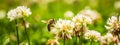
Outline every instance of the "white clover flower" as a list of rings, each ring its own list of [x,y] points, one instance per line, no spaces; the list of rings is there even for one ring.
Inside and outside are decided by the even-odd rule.
[[[108,29],[112,29],[116,27],[117,25],[118,27],[118,22],[119,22],[117,18],[118,17],[113,16],[107,20],[107,25],[105,26],[107,30]]]
[[[56,34],[61,37],[64,38],[62,37],[66,36],[66,38],[70,38],[71,40],[71,35],[73,27],[74,27],[74,23],[69,20],[65,20],[59,19],[55,24],[52,30],[50,31],[55,34]]]
[[[8,15],[8,17],[10,20],[11,21],[15,19],[16,19],[16,14],[17,14],[15,9],[11,10],[10,10],[7,15]]]
[[[47,45],[59,45],[58,39],[49,39],[47,43]]]
[[[73,26],[74,26],[73,22],[72,22],[69,20],[64,20],[60,19],[56,22],[55,27],[61,30],[72,30]]]
[[[89,9],[85,9],[85,10],[80,11],[80,14],[82,14],[91,18],[93,21],[99,19],[100,17],[100,15],[97,11]]]
[[[72,11],[66,11],[64,14],[64,15],[66,18],[70,18],[74,16],[72,15],[74,15]]]
[[[24,6],[18,6],[18,7],[9,11],[7,15],[9,16],[7,17],[11,20],[10,21],[20,18],[29,17],[27,16],[31,15],[30,9]]]
[[[116,22],[117,24],[118,19],[117,21],[117,17],[113,16],[112,17],[108,19],[107,24],[111,26],[115,24]]]
[[[28,8],[24,6],[18,6],[16,9],[16,10],[18,14],[18,18],[20,16],[25,17],[29,17],[27,16],[31,15],[30,8]]]
[[[119,21],[120,17],[119,15],[119,17],[113,16],[112,17],[108,19],[107,24],[106,26],[105,24],[106,29],[108,29],[114,36],[118,36],[116,35],[120,34],[120,19]]]
[[[83,14],[79,14],[76,16],[72,18],[74,19],[72,19],[76,26],[77,25],[85,25],[86,27],[86,24],[91,24],[92,22],[91,18],[90,18],[87,16],[81,15]]]
[[[89,30],[91,31],[85,32],[84,37],[85,35],[85,39],[90,40],[92,40],[96,42],[96,41],[100,40],[101,34],[98,32],[93,30]]]
[[[113,41],[113,35],[111,33],[107,33],[106,35],[101,37],[101,41],[107,41],[105,42],[109,43]]]

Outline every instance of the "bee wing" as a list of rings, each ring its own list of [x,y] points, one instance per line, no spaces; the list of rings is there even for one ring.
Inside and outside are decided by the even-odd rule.
[[[45,20],[41,20],[41,22],[46,23],[47,23],[49,22]]]

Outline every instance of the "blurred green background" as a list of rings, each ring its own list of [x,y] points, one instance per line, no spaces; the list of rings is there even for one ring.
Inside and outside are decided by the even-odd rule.
[[[47,20],[53,18],[56,20],[58,20],[60,18],[65,19],[64,14],[67,11],[72,11],[74,14],[74,16],[82,10],[86,8],[86,7],[90,7],[91,10],[95,10],[100,13],[101,19],[96,22],[94,23],[96,24],[90,25],[89,24],[89,29],[99,31],[101,34],[102,35],[106,34],[107,31],[104,26],[106,24],[106,20],[109,19],[107,18],[113,15],[120,14],[120,1],[118,0],[0,0],[0,45],[15,45],[17,43],[16,40],[15,24],[14,21],[12,22],[11,23],[7,17],[7,14],[9,10],[16,8],[17,6],[21,6],[24,5],[31,9],[32,15],[29,16],[31,17],[26,18],[26,22],[27,20],[30,24],[30,26],[31,27],[27,28],[27,30],[29,34],[30,40],[32,45],[46,45],[46,43],[48,39],[52,39],[54,36],[50,33],[47,31],[46,25],[48,24],[41,22],[41,20]],[[24,42],[26,41],[25,39],[25,35],[23,29],[22,31],[22,27],[21,26],[19,30],[20,42]],[[74,42],[71,42],[74,38],[71,40],[67,40],[67,45],[73,45]],[[62,45],[62,40],[59,40],[61,44]],[[101,45],[98,43],[94,44],[97,45]],[[87,45],[87,42],[85,42],[86,44]]]

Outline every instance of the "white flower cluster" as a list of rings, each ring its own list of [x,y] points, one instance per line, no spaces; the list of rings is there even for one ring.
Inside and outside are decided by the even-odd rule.
[[[84,12],[84,15],[83,13],[79,14],[77,14],[77,15],[73,17],[71,16],[73,16],[73,13],[71,11],[67,11],[64,15],[66,17],[71,17],[73,18],[71,19],[73,20],[68,20],[64,19],[66,20],[60,19],[58,21],[54,22],[54,25],[52,22],[52,26],[50,28],[51,28],[50,32],[54,34],[55,34],[55,36],[59,38],[72,39],[71,35],[73,35],[77,37],[84,36],[85,34],[85,38],[91,40],[97,41],[100,40],[101,35],[100,34],[99,32],[95,31],[91,30],[93,31],[88,31],[88,29],[87,25],[92,23],[92,21],[96,19],[95,16],[93,20],[92,18],[94,17],[91,17],[98,14],[94,14],[95,12],[90,11],[92,10],[88,10]],[[47,29],[49,30],[49,28]],[[89,32],[86,32],[87,31]]]
[[[109,43],[113,41],[113,35],[111,33],[107,33],[106,35],[101,37],[101,41],[105,41]]]
[[[100,18],[100,14],[96,11],[90,9],[86,9],[81,11],[80,12],[80,13],[86,16],[89,16],[93,21],[99,19]]]
[[[71,38],[71,35],[70,35],[72,32],[72,28],[73,30],[74,23],[73,23],[69,20],[64,20],[60,19],[54,24],[54,28],[50,31],[55,34],[62,35],[62,37],[66,35],[67,36],[69,37],[67,38]]]
[[[60,19],[56,22],[55,26],[57,29],[64,30],[72,30],[73,26],[74,26],[73,22],[72,22],[69,20],[64,20]]]
[[[72,18],[74,19],[72,19],[76,26],[77,25],[85,25],[86,27],[86,24],[91,24],[92,22],[91,18],[90,18],[87,16],[81,15],[83,14],[79,14],[76,16]]]
[[[85,32],[84,37],[85,35],[85,39],[92,40],[96,42],[96,41],[100,40],[101,34],[99,32],[92,30],[88,30],[90,31]]]
[[[24,6],[18,6],[18,7],[9,11],[7,15],[9,16],[7,17],[11,20],[9,21],[12,21],[19,18],[28,17],[30,15],[31,15],[30,9]]]
[[[107,20],[107,25],[105,25],[106,29],[110,30],[118,27],[120,23],[120,16],[119,19],[115,16],[113,16]]]
[[[49,39],[47,43],[47,45],[59,45],[58,39]]]
[[[80,10],[80,14],[82,14],[86,16],[89,16],[93,21],[99,19],[100,17],[100,15],[97,11],[89,9],[85,9],[81,11]]]

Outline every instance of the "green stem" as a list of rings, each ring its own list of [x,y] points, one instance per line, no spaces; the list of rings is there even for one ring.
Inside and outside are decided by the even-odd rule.
[[[63,45],[65,45],[65,35],[64,37],[64,41]]]
[[[0,44],[4,45],[2,43],[2,36],[0,36]]]
[[[92,45],[92,41],[94,40],[90,40],[90,45]]]
[[[82,24],[81,31],[81,35],[79,37],[79,41],[80,45],[82,45],[83,34],[84,30],[84,26]]]
[[[26,27],[24,19],[23,21],[24,25],[24,29],[26,34],[29,45],[30,45],[30,41],[29,36],[27,32],[27,28]]]
[[[81,37],[80,35],[79,40],[80,45],[82,45],[82,35]]]
[[[16,27],[17,39],[18,45],[19,45],[19,37],[18,28],[18,24],[16,19],[15,21]]]
[[[76,40],[75,45],[77,45],[77,37],[76,35]]]

